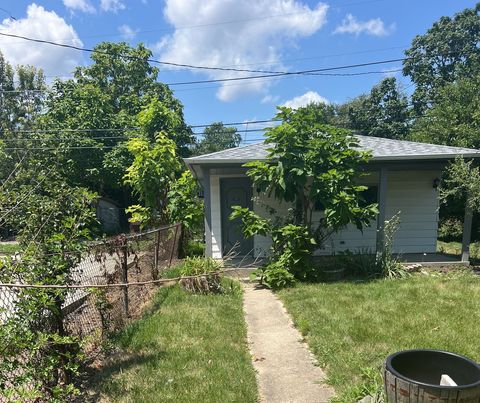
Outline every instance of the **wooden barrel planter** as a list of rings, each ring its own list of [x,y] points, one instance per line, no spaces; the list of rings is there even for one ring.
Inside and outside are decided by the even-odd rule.
[[[438,402],[449,403],[480,403],[480,368],[478,364],[467,358],[454,353],[436,350],[407,350],[390,355],[385,362],[384,374],[386,401],[398,403],[411,402],[419,403],[423,402],[434,403]],[[439,384],[443,374],[447,375],[454,381],[457,386],[444,386]]]

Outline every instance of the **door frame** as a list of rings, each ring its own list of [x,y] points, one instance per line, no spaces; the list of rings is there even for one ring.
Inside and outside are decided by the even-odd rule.
[[[240,180],[250,185],[246,187],[248,204],[247,207],[252,210],[253,208],[253,203],[252,199],[253,195],[253,186],[250,179],[246,176],[234,176],[230,177],[220,177],[220,209],[221,231],[221,247],[222,257],[224,257],[225,246],[226,242],[226,222],[228,219],[225,213],[225,204],[223,201],[223,197],[224,193],[225,183],[232,182]],[[254,241],[253,237],[248,239],[244,239],[244,242],[249,243],[251,247],[249,247],[249,254],[244,255],[240,252],[239,256],[246,256],[253,255]]]

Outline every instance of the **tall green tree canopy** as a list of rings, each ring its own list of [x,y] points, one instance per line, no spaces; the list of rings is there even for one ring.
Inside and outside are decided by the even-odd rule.
[[[44,90],[46,87],[43,71],[32,66],[24,66],[20,65],[15,68],[6,60],[0,50],[0,138],[11,137],[15,137],[7,132],[17,129],[26,129],[31,126],[42,110],[44,96],[42,92],[36,90]]]
[[[194,149],[194,154],[198,155],[210,153],[230,148],[238,147],[241,141],[241,136],[236,127],[227,127],[221,122],[216,122],[205,128],[203,137],[196,147]]]
[[[125,141],[139,132],[147,136],[151,142],[155,143],[155,133],[162,132],[174,142],[180,155],[186,157],[189,153],[189,146],[193,141],[191,129],[184,122],[183,107],[166,85],[157,81],[158,70],[147,61],[153,54],[141,44],[133,48],[124,43],[111,43],[105,42],[96,46],[91,56],[93,62],[90,66],[76,68],[74,79],[64,81],[56,80],[46,102],[47,111],[39,123],[40,128],[53,131],[47,137],[60,138],[64,145],[65,161],[71,161],[69,178],[72,182],[107,194],[123,187],[122,178],[125,170],[132,162],[132,157],[126,148]],[[85,130],[82,132],[67,131],[58,133],[58,129]],[[88,149],[76,149],[71,147],[91,147]],[[131,131],[121,131],[125,128],[131,128]]]
[[[480,2],[473,7],[466,9],[459,13],[455,14],[453,18],[445,16],[440,18],[424,35],[419,35],[414,38],[412,45],[405,53],[406,59],[403,64],[403,73],[408,76],[417,85],[412,97],[417,114],[420,115],[435,100],[440,89],[447,83],[452,82],[461,77],[466,77],[478,74],[480,63]]]
[[[426,110],[424,114],[417,119],[412,129],[412,139],[418,141],[462,147],[473,148],[480,148],[480,76],[478,74],[470,78],[460,78],[455,82],[447,84],[439,90],[435,102],[430,109]]]
[[[384,79],[378,84],[373,87],[369,94],[362,95],[354,99],[339,107],[339,116],[347,114],[347,119],[342,123],[347,127],[362,135],[399,139],[405,138],[408,133],[410,120],[410,115],[408,107],[408,98],[398,87],[395,77],[389,77]]]

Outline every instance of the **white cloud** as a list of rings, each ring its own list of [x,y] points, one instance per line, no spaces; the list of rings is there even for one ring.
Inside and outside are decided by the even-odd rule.
[[[274,96],[270,94],[268,94],[264,96],[261,101],[262,104],[271,103],[275,103],[279,100],[279,96]]]
[[[63,76],[71,74],[75,66],[79,65],[82,59],[81,53],[75,50],[44,44],[30,42],[15,38],[0,37],[0,49],[8,61],[14,64],[32,65],[44,69],[46,75],[54,75]],[[81,47],[83,44],[73,27],[67,23],[53,11],[47,11],[42,7],[33,3],[27,7],[27,17],[17,20],[5,19],[0,25],[0,30],[6,33],[52,41]]]
[[[104,11],[109,12],[113,12],[115,13],[126,8],[125,4],[120,0],[101,0],[100,5],[101,9]]]
[[[136,35],[138,31],[138,30],[132,28],[128,25],[126,24],[124,24],[120,26],[119,25],[118,30],[122,35],[125,40],[132,40]]]
[[[87,1],[89,0],[63,0],[63,5],[71,11],[79,11],[89,13],[95,13],[95,8]]]
[[[283,51],[296,45],[296,39],[314,34],[325,24],[328,5],[321,3],[312,8],[298,0],[271,0],[267,1],[249,0],[238,1],[212,0],[166,0],[164,11],[165,18],[174,26],[175,30],[173,34],[167,37],[165,46],[161,56],[163,60],[172,62],[217,67],[232,66],[249,69],[285,69],[278,62]],[[217,93],[217,97],[224,101],[232,100],[243,94],[254,92],[264,93],[271,81],[251,80],[238,85],[222,85]],[[202,71],[209,79],[245,76],[250,74],[238,72]],[[267,60],[271,62],[259,66],[252,65]]]
[[[323,103],[328,104],[329,102],[328,100],[320,95],[314,91],[309,91],[304,94],[293,98],[284,102],[282,106],[285,106],[293,109],[297,109],[304,106],[314,103]]]
[[[363,22],[358,20],[351,14],[347,14],[344,20],[343,18],[342,24],[335,29],[334,34],[342,33],[346,33],[353,34],[358,36],[362,33],[366,33],[370,35],[377,36],[387,36],[394,30],[395,26],[394,23],[387,28],[384,23],[380,18],[372,19]]]

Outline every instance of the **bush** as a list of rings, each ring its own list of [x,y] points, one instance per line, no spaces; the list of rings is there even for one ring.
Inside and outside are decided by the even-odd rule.
[[[339,254],[339,259],[341,263],[346,269],[348,273],[355,276],[366,277],[375,277],[379,275],[377,266],[375,253],[368,249],[363,249],[355,253],[348,250],[344,251]]]
[[[188,257],[200,257],[204,256],[205,250],[205,245],[206,244],[195,241],[188,241],[186,245],[185,246],[185,256]]]
[[[461,241],[463,232],[463,223],[459,219],[455,218],[448,218],[440,220],[438,235],[439,239],[447,242],[454,241]]]
[[[398,259],[392,252],[393,239],[400,223],[399,216],[398,213],[385,223],[385,245],[382,253],[377,254],[369,249],[364,249],[357,252],[345,251],[340,254],[340,259],[342,263],[347,269],[350,274],[366,278],[393,278],[406,277],[408,273]]]
[[[181,277],[186,277],[197,276],[199,277],[187,278],[183,278],[180,282],[183,288],[189,291],[205,294],[208,293],[218,293],[222,292],[221,277],[222,264],[212,258],[194,257],[187,257],[180,267],[179,271]]]
[[[253,280],[258,278],[261,284],[275,290],[291,286],[295,283],[295,277],[286,269],[283,266],[279,261],[269,263],[269,264],[253,272],[252,274]]]

